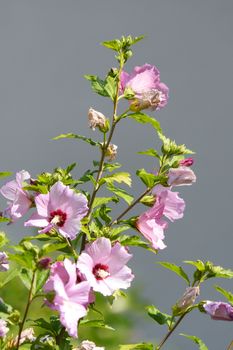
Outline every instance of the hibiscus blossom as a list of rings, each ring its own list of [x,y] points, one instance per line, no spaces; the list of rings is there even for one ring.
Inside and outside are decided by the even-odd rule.
[[[206,313],[210,315],[212,319],[217,320],[233,321],[233,306],[227,303],[219,301],[220,302],[210,301],[206,301],[204,305],[203,306],[206,312]]]
[[[60,320],[62,324],[67,330],[70,336],[77,337],[77,327],[79,319],[83,317],[87,314],[87,307],[91,301],[93,303],[93,298],[89,281],[80,281],[77,270],[76,264],[71,262],[69,259],[66,259],[62,262],[58,262],[54,263],[51,267],[51,273],[49,278],[44,287],[45,292],[55,292],[55,296],[51,303],[47,303],[48,306],[60,313]]]
[[[9,203],[9,207],[5,210],[6,216],[10,217],[12,221],[15,221],[25,215],[32,205],[32,201],[30,196],[28,192],[24,190],[23,189],[24,183],[25,181],[30,179],[30,175],[27,171],[23,170],[19,171],[21,172],[16,173],[16,179],[8,182],[4,185],[1,187],[0,192],[5,198],[9,200],[8,205]]]
[[[129,287],[134,277],[130,268],[127,267],[126,264],[132,256],[132,255],[128,253],[125,247],[124,247],[118,242],[112,246],[110,240],[104,237],[101,237],[94,241],[93,243],[86,245],[85,249],[78,258],[77,266],[81,273],[83,273],[93,289],[93,290],[101,293],[106,296],[111,295],[117,290],[121,288],[126,289]]]
[[[49,193],[45,194],[40,194],[35,198],[35,202],[37,213],[34,213],[29,220],[25,222],[25,226],[34,226],[44,228],[40,232],[44,233],[49,231],[53,228],[56,228],[61,235],[70,238],[72,241],[76,237],[81,225],[81,219],[86,215],[88,210],[87,203],[87,198],[82,194],[76,192],[58,181],[51,188]]]
[[[140,110],[150,108],[153,110],[162,108],[167,104],[168,96],[169,89],[164,83],[160,82],[160,75],[159,71],[156,67],[149,64],[145,64],[142,66],[136,66],[131,74],[126,73],[128,72],[123,71],[120,78],[120,85],[122,94],[126,89],[130,89],[135,94],[135,98],[131,102],[131,109],[136,110]]]

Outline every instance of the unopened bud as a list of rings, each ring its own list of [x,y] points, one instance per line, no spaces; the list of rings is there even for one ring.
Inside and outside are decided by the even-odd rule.
[[[101,131],[103,130],[105,126],[106,120],[105,116],[100,112],[97,111],[92,108],[89,108],[88,115],[89,125],[92,130],[96,130],[95,129],[97,126]]]
[[[190,157],[191,158],[188,158],[181,160],[179,164],[182,166],[184,166],[189,167],[193,165],[194,161],[194,159]]]
[[[179,312],[185,311],[194,304],[195,301],[197,297],[200,293],[200,289],[199,286],[195,286],[197,287],[188,287],[182,297],[178,301],[175,306],[175,310]]]
[[[49,257],[45,257],[45,258],[40,259],[37,264],[38,268],[43,270],[44,268],[45,270],[49,268],[52,261],[53,260]]]
[[[117,150],[118,146],[113,144],[110,144],[107,149],[106,152],[106,157],[108,157],[109,161],[115,160],[117,154]]]

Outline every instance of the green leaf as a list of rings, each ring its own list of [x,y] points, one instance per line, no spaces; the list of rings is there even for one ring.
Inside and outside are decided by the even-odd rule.
[[[6,234],[2,231],[0,231],[0,248],[1,248],[6,245],[9,241],[7,237],[6,238]]]
[[[180,335],[185,337],[191,340],[196,344],[199,346],[199,350],[208,350],[207,346],[204,343],[201,339],[195,336],[188,335],[186,334],[180,333]]]
[[[105,87],[106,83],[105,80],[100,79],[98,76],[94,75],[84,75],[84,78],[90,81],[91,83],[92,90],[98,94],[102,96],[107,97],[109,96],[107,90],[106,92]]]
[[[190,283],[189,279],[187,275],[182,268],[183,267],[181,267],[169,262],[159,262],[157,263],[164,267],[170,270],[175,273],[179,276],[183,278],[188,284],[189,286],[190,284]]]
[[[5,177],[11,176],[12,174],[12,172],[0,172],[0,178]]]
[[[196,267],[197,269],[198,270],[202,272],[205,271],[205,264],[200,260],[194,261],[190,261],[186,260],[185,262],[184,260],[184,263],[192,265]]]
[[[229,269],[226,269],[220,266],[216,266],[211,263],[212,262],[207,262],[206,265],[206,271],[208,272],[206,278],[206,279],[213,278],[224,278],[229,279],[233,278],[233,271]]]
[[[21,254],[12,254],[8,253],[9,259],[12,261],[14,261],[22,267],[28,268],[29,269],[33,269],[35,266],[34,258],[34,254],[32,252],[28,251]],[[17,248],[16,246],[15,248]]]
[[[63,242],[65,243],[52,243],[51,245],[51,241],[50,243],[44,244],[41,250],[41,256],[46,255],[49,253],[56,251],[60,251],[58,250],[65,248],[67,245],[67,243]]]
[[[114,101],[116,93],[117,84],[116,79],[110,76],[109,75],[106,79],[106,82],[104,88],[110,98]]]
[[[115,329],[110,326],[106,324],[105,324],[104,320],[99,319],[97,320],[91,320],[85,319],[80,321],[80,325],[84,326],[89,327],[101,328],[110,330],[114,331]]]
[[[117,240],[122,244],[120,245],[127,246],[136,246],[144,248],[148,249],[147,248],[149,247],[147,243],[140,239],[140,237],[133,235],[134,236],[125,235],[121,235]]]
[[[159,324],[162,325],[166,324],[167,325],[170,327],[172,319],[172,316],[165,313],[163,313],[153,305],[149,305],[151,306],[147,306],[146,309],[148,313],[149,316]]]
[[[219,286],[215,286],[215,289],[220,293],[232,304],[233,304],[233,293],[230,292]]]
[[[0,297],[0,313],[10,314],[13,310],[12,306],[8,304],[6,304]]]
[[[185,145],[184,144],[178,145],[177,145],[175,141],[168,138],[161,132],[159,131],[158,133],[159,137],[163,143],[162,150],[163,153],[169,156],[174,155],[179,155],[192,154],[196,153],[191,150],[187,149]]]
[[[125,200],[128,205],[130,205],[132,202],[134,198],[132,195],[128,194],[129,193],[125,190],[120,188],[116,188],[114,185],[110,184],[107,187],[108,190],[114,193],[119,197],[120,197]]]
[[[0,222],[11,222],[11,219],[1,216],[0,217]]]
[[[122,45],[120,40],[118,39],[114,39],[116,40],[106,41],[102,42],[101,44],[107,48],[111,49],[118,52],[121,49]]]
[[[121,233],[130,229],[130,226],[123,225],[125,226],[120,226],[113,228],[111,228],[110,233],[110,237],[113,238],[113,239],[118,237]]]
[[[116,199],[118,198],[114,197],[95,197],[93,204],[93,209],[104,204],[106,204],[113,201],[114,202],[116,202]]]
[[[113,174],[107,175],[99,180],[99,185],[102,185],[104,183],[111,184],[115,182],[120,183],[124,183],[129,186],[131,186],[132,181],[131,179],[131,175],[129,173],[125,172],[118,172]]]
[[[47,280],[50,273],[50,270],[48,269],[46,270],[37,270],[36,275],[36,279],[35,288],[34,290],[35,294],[39,292],[42,288]]]
[[[133,344],[119,345],[119,350],[153,350],[153,344],[149,343],[136,343],[138,344]]]
[[[25,287],[29,290],[31,287],[32,276],[33,274],[31,270],[24,268],[23,267],[19,273],[19,276]]]
[[[165,179],[165,177],[163,176],[158,176],[151,173],[149,173],[144,169],[138,169],[136,172],[137,176],[139,176],[143,183],[149,188],[151,188],[158,184],[163,183]]]
[[[128,117],[133,119],[138,122],[144,124],[149,124],[153,126],[155,130],[162,133],[162,130],[159,122],[155,119],[151,117],[146,114],[142,113],[131,113],[133,114],[129,114]]]
[[[160,159],[160,156],[157,151],[151,148],[152,149],[149,149],[145,151],[136,152],[139,154],[147,155],[150,156],[155,157],[159,159]]]
[[[4,276],[5,276],[4,280],[0,282],[0,288],[2,288],[4,286],[17,276],[18,276],[19,272],[18,269],[14,268],[16,269],[13,269],[8,272],[6,272]]]
[[[71,133],[66,133],[68,134],[62,134],[57,136],[52,139],[55,140],[66,138],[69,138],[80,139],[84,141],[93,146],[100,146],[100,143],[95,141],[90,138],[88,138],[84,136]]]

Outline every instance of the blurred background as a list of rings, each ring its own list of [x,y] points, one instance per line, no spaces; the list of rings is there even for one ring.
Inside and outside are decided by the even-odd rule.
[[[135,310],[130,306],[129,322],[125,320],[127,314],[118,314],[119,334],[119,339],[127,342],[158,341],[164,335],[164,330],[136,309],[152,303],[165,312],[170,312],[169,308],[183,293],[185,285],[177,276],[159,267],[156,262],[169,260],[178,264],[185,260],[205,259],[232,269],[232,175],[233,171],[232,152],[232,115],[233,71],[232,67],[233,47],[233,0],[133,0],[78,0],[0,0],[0,157],[1,161],[0,170],[16,172],[22,169],[28,170],[32,177],[43,171],[51,171],[58,166],[66,167],[70,163],[77,162],[78,166],[73,172],[74,176],[78,176],[91,166],[92,159],[98,159],[98,152],[81,141],[69,140],[51,141],[52,137],[62,133],[73,132],[98,138],[97,133],[88,129],[87,112],[90,106],[109,116],[112,108],[110,102],[92,93],[88,82],[83,79],[83,74],[97,74],[103,77],[108,69],[116,65],[112,52],[100,46],[100,42],[129,34],[136,35],[145,34],[146,38],[134,47],[135,54],[126,67],[128,71],[146,62],[157,66],[161,73],[161,78],[170,88],[169,104],[162,111],[154,112],[155,117],[160,121],[166,135],[196,151],[194,167],[198,180],[194,186],[180,189],[181,195],[187,203],[184,219],[171,224],[166,234],[167,248],[158,255],[135,249],[131,266],[135,274],[134,291],[130,300],[138,300]],[[232,323],[212,321],[208,316],[194,311],[178,329],[172,341],[167,343],[164,349],[177,350],[196,349],[195,345],[179,336],[179,332],[198,336],[212,349],[226,349],[232,337]],[[124,165],[123,170],[134,170],[143,167],[149,171],[153,166],[149,157],[143,157],[135,152],[160,145],[151,128],[126,120],[118,128],[113,142],[119,146],[118,161]],[[22,221],[13,226],[2,226],[12,240],[17,241],[25,232]],[[201,299],[220,299],[210,280],[201,292]],[[141,193],[143,187],[135,178],[132,193]],[[232,281],[216,281],[228,290],[232,290]],[[5,291],[8,298],[19,304],[19,299]],[[140,214],[140,206],[133,213]],[[104,338],[102,334],[98,346]]]

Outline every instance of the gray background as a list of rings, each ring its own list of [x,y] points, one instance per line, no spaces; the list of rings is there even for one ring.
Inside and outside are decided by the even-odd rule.
[[[133,268],[137,280],[141,282],[143,295],[163,310],[169,312],[169,307],[182,293],[185,286],[175,275],[156,266],[155,261],[168,260],[178,263],[186,259],[209,259],[223,266],[232,267],[232,114],[233,72],[232,68],[233,40],[233,4],[232,0],[163,0],[129,1],[97,0],[93,1],[63,0],[29,0],[0,0],[0,119],[1,123],[0,140],[1,170],[16,171],[26,168],[33,176],[44,170],[50,171],[58,165],[65,166],[75,161],[80,163],[75,175],[90,166],[92,158],[98,158],[97,151],[80,142],[70,141],[51,141],[52,137],[64,132],[73,132],[99,137],[87,128],[87,110],[91,106],[109,115],[111,111],[110,103],[90,91],[89,85],[83,78],[84,74],[98,74],[103,76],[108,69],[115,64],[111,51],[102,47],[97,43],[127,34],[137,35],[146,34],[146,39],[135,47],[135,55],[126,68],[130,71],[135,66],[146,62],[157,65],[161,72],[161,78],[170,88],[170,97],[168,106],[156,114],[166,134],[181,143],[185,143],[197,152],[195,169],[198,179],[197,185],[179,190],[188,202],[184,219],[171,224],[166,234],[167,249],[156,256],[135,249]],[[232,338],[232,323],[212,321],[206,316],[194,311],[180,327],[172,344],[168,343],[165,349],[197,349],[195,345],[177,335],[181,332],[196,335],[203,339],[210,349],[225,349]],[[124,169],[152,168],[151,160],[134,153],[155,145],[154,134],[151,128],[124,120],[117,131],[114,140],[119,146],[118,162],[127,163]],[[133,340],[154,340],[155,334],[160,338],[164,331],[148,320],[138,320],[138,328]],[[219,295],[213,289],[211,280],[202,291],[202,298],[217,299]],[[8,232],[13,237],[22,230],[22,222],[14,227],[9,227]],[[133,193],[140,193],[143,187],[136,179]],[[218,281],[224,287],[232,290],[232,282]]]

